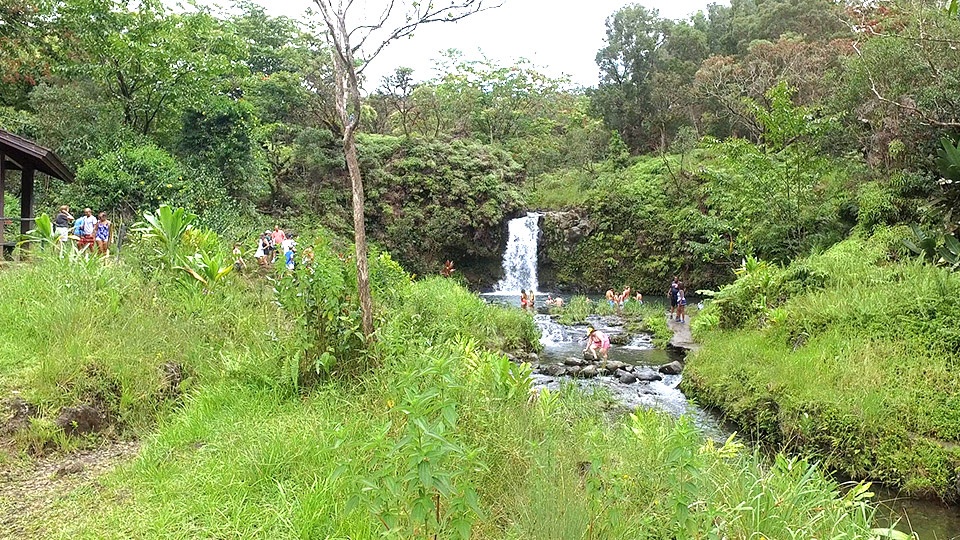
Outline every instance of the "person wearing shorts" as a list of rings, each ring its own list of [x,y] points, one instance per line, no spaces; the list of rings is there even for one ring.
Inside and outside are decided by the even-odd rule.
[[[69,213],[69,206],[64,205],[60,207],[54,219],[55,232],[61,245],[68,240],[68,238],[74,217]]]
[[[606,362],[608,359],[608,351],[610,347],[609,337],[604,333],[589,326],[588,330],[587,341],[588,341],[587,346],[584,350],[584,354],[591,352],[595,360],[598,359],[597,350]]]
[[[82,249],[89,246],[92,248],[95,241],[95,231],[98,221],[90,208],[84,208],[84,215],[79,219],[81,223],[79,228],[80,230],[80,235],[77,248]]]
[[[677,307],[679,286],[677,278],[675,277],[668,291],[668,294],[670,302],[670,318],[672,321],[675,317]]]

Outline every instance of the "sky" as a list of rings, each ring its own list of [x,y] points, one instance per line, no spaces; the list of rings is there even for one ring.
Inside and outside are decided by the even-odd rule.
[[[459,49],[467,59],[479,59],[485,56],[499,63],[509,63],[519,58],[531,60],[545,74],[555,77],[567,74],[575,85],[596,86],[598,71],[595,61],[596,53],[604,44],[606,18],[622,6],[634,3],[626,0],[502,0],[502,7],[476,14],[454,23],[434,23],[420,27],[413,37],[392,43],[366,70],[367,80],[378,86],[383,76],[402,66],[412,68],[415,79],[424,80],[435,75],[433,67],[441,52],[451,48]],[[644,0],[638,3],[659,10],[661,17],[676,19],[685,17],[702,9],[709,3],[728,3],[722,0]],[[271,15],[283,15],[303,21],[305,12],[313,3],[309,0],[258,0]]]

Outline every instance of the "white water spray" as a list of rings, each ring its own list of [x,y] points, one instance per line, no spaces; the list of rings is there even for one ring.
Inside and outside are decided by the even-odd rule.
[[[520,290],[538,291],[537,266],[537,251],[540,232],[539,221],[541,214],[535,213],[529,213],[524,217],[512,219],[508,223],[509,237],[502,264],[504,272],[504,278],[497,283],[493,290],[503,293],[514,293],[519,294]]]

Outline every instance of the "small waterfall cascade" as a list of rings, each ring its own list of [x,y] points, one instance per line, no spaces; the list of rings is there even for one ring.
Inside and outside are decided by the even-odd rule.
[[[521,290],[532,291],[536,292],[538,288],[537,269],[537,257],[538,243],[540,234],[539,221],[541,214],[532,212],[523,217],[513,219],[508,222],[508,230],[509,236],[502,264],[504,276],[494,287],[495,292],[519,294]]]

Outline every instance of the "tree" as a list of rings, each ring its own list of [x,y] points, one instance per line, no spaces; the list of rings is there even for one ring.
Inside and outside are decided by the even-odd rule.
[[[378,12],[365,4],[364,14],[350,13],[355,0],[315,0],[328,30],[327,39],[330,46],[334,64],[336,108],[343,128],[343,147],[351,183],[357,274],[358,293],[362,314],[362,329],[368,340],[373,337],[373,309],[370,285],[365,228],[363,185],[356,145],[356,134],[361,118],[360,76],[369,64],[393,41],[410,36],[420,25],[433,22],[454,22],[485,9],[484,0],[455,0],[440,7],[432,1],[411,1],[408,6],[404,0],[383,0],[383,8]]]
[[[410,98],[415,88],[412,75],[414,71],[410,68],[404,67],[400,67],[395,70],[393,74],[383,77],[382,86],[382,92],[387,101],[397,113],[404,137],[409,137],[410,133],[410,123],[411,107]]]

